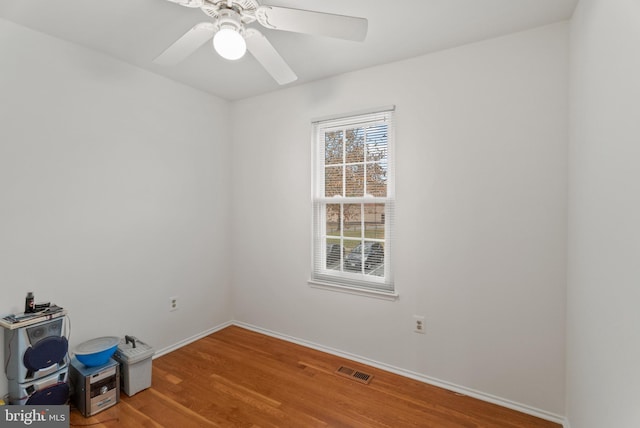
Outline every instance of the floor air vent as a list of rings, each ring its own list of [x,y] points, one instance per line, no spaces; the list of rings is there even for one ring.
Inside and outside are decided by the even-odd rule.
[[[346,377],[364,384],[369,384],[373,377],[373,375],[344,366],[340,366],[336,371],[337,374]]]

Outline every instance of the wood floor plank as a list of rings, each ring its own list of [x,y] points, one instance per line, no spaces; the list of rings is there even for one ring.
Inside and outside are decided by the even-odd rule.
[[[560,425],[426,384],[352,361],[237,327],[231,326],[159,358],[153,361],[152,387],[131,397],[122,394],[121,403],[91,418],[84,418],[74,409],[71,414],[71,426],[89,425],[100,427],[201,427],[292,428],[331,427],[400,428],[409,427],[458,428],[559,428]],[[342,364],[374,375],[371,383],[367,385],[336,375],[335,371]]]

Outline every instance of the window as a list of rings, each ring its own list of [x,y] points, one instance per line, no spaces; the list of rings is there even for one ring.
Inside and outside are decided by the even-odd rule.
[[[393,106],[371,112],[344,117],[315,121],[313,125],[314,154],[313,183],[313,261],[311,283],[388,294],[394,294],[392,271],[392,236],[394,200],[393,150]]]

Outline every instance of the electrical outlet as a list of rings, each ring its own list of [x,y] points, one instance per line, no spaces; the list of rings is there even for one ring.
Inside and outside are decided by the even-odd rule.
[[[416,333],[425,334],[425,316],[415,315],[413,316],[414,324],[414,332]]]
[[[176,296],[172,297],[170,297],[170,302],[169,311],[176,311],[178,308],[178,297]]]

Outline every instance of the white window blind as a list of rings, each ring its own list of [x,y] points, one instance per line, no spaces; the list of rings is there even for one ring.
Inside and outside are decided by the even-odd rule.
[[[315,283],[389,293],[394,293],[392,267],[394,199],[393,136],[393,106],[371,112],[327,119],[313,122],[313,202],[312,206],[313,226],[313,249],[311,281]]]

